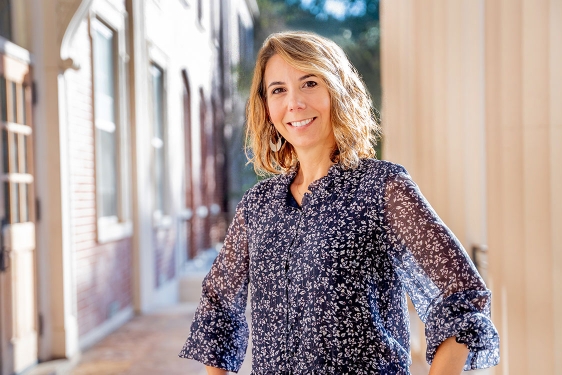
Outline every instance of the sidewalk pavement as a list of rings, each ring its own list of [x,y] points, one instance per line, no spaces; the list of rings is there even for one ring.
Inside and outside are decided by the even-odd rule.
[[[207,375],[204,366],[196,361],[179,358],[178,355],[188,335],[190,326],[197,304],[193,303],[184,303],[149,314],[135,317],[91,348],[83,353],[77,363],[64,371],[48,372],[39,371],[32,374],[81,375]],[[411,368],[412,375],[424,375],[428,373],[428,365],[419,361],[415,361]],[[251,371],[251,342],[244,363],[238,375],[249,375]]]
[[[188,335],[191,322],[197,305],[192,303],[185,303],[153,313],[136,317],[105,338],[93,347],[83,353],[78,364],[70,371],[68,375],[206,375],[205,367],[196,361],[179,358],[178,355]],[[249,375],[251,360],[248,355],[239,375]]]

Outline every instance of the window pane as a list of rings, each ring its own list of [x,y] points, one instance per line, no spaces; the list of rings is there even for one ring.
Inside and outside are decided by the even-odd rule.
[[[165,176],[165,166],[164,117],[164,84],[163,80],[164,76],[162,69],[155,65],[151,65],[151,69],[153,94],[153,101],[154,105],[153,112],[154,113],[153,126],[154,131],[152,145],[154,150],[155,166],[154,174],[156,195],[155,198],[155,209],[164,213]]]
[[[11,122],[17,123],[18,122],[17,115],[17,102],[18,104],[17,95],[17,86],[15,82],[11,82]]]
[[[28,154],[27,149],[28,151],[28,146],[27,142],[29,141],[29,137],[27,135],[23,135],[22,133],[21,137],[23,138],[22,146],[23,144],[23,156],[24,158],[23,169],[22,173],[28,173],[29,169],[28,164]]]
[[[3,167],[3,173],[5,174],[9,173],[9,164],[8,143],[8,132],[6,128],[2,129],[2,147]]]
[[[161,139],[163,138],[163,105],[164,107],[163,99],[163,73],[161,69],[153,65],[151,70],[152,74],[153,87],[154,103],[154,137]]]
[[[28,125],[27,120],[27,106],[26,95],[27,87],[26,85],[22,85],[20,93],[21,93],[21,99],[20,97],[21,102],[22,112],[22,116],[21,123],[25,125]]]
[[[1,120],[3,121],[7,121],[7,99],[6,84],[7,84],[6,80],[3,76],[1,77],[0,78],[0,106]]]
[[[29,220],[29,190],[29,185],[25,183],[23,183],[22,185],[21,183],[22,189],[22,194],[21,199],[25,201],[22,208],[21,217],[21,222],[28,222]]]
[[[115,112],[115,90],[114,67],[114,55],[113,44],[114,36],[112,30],[108,28],[100,22],[95,22],[93,43],[94,53],[94,68],[95,100],[95,113],[96,121],[100,120],[108,122],[115,123],[116,119]]]
[[[161,148],[155,150],[155,168],[156,190],[156,209],[164,213],[164,165],[163,161],[164,161],[163,149]]]
[[[100,217],[109,216],[115,216],[118,214],[117,207],[117,166],[116,143],[115,134],[97,129],[99,145],[98,164],[97,185],[99,202],[98,213]]]
[[[118,216],[118,143],[116,107],[116,96],[114,38],[114,32],[96,19],[93,24],[93,36],[95,103],[96,141],[96,173],[98,202],[98,217]]]
[[[10,199],[10,190],[9,192],[10,187],[10,183],[8,182],[4,182],[4,200],[5,214],[6,220],[8,223],[12,223],[11,212],[10,213],[11,208]]]
[[[0,36],[1,36],[9,40],[13,39],[12,38],[12,34],[11,29],[12,29],[11,20],[11,13],[10,0],[0,0]]]
[[[19,223],[20,221],[20,209],[19,211],[20,205],[19,184],[20,183],[14,183],[13,185],[12,183],[13,191],[13,201],[14,205],[13,208],[14,218],[14,223]]]
[[[14,133],[10,133],[9,132],[10,136],[11,153],[13,162],[12,169],[12,173],[19,173],[19,151],[18,134]]]

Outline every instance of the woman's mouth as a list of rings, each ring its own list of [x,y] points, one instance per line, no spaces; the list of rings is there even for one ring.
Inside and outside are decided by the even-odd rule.
[[[294,127],[300,127],[305,126],[312,122],[315,118],[313,118],[315,117],[299,121],[289,122],[289,126],[290,125]]]

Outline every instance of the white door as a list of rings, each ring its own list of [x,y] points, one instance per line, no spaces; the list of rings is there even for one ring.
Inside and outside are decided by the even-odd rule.
[[[18,374],[37,363],[38,338],[37,325],[35,243],[34,204],[33,182],[32,111],[31,73],[29,64],[5,54],[0,54],[0,217],[2,221],[0,259],[0,375]]]

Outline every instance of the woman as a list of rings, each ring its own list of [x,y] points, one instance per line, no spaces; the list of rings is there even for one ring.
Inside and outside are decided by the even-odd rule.
[[[408,312],[405,291],[409,294],[421,319],[426,323],[427,361],[432,364],[430,374],[459,374],[461,370],[493,366],[499,362],[499,341],[497,332],[490,319],[490,294],[459,242],[431,208],[405,170],[399,165],[373,159],[373,144],[378,127],[373,118],[371,101],[363,83],[343,52],[335,43],[313,34],[301,32],[271,34],[258,54],[247,112],[250,158],[258,173],[269,172],[277,175],[259,183],[245,194],[238,206],[223,248],[204,281],[202,295],[187,341],[179,356],[195,359],[205,364],[210,375],[238,370],[244,358],[248,337],[248,328],[245,318],[248,283],[251,291],[252,329],[252,374],[409,374],[410,357]]]

